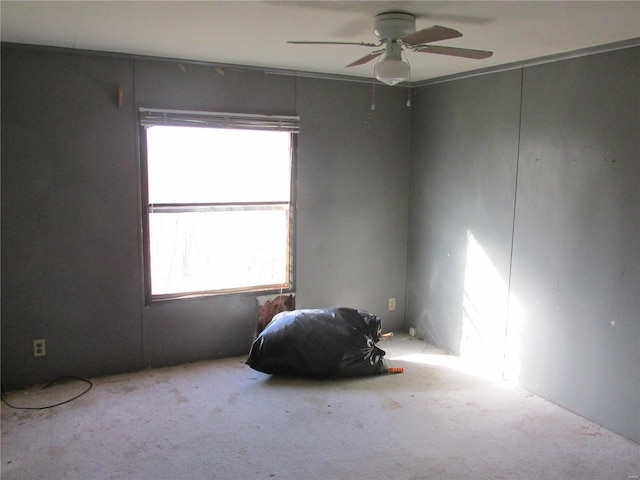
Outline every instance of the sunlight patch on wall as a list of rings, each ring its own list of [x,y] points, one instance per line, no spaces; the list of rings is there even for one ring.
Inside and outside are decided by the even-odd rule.
[[[460,356],[469,366],[483,376],[491,378],[502,378],[507,312],[508,290],[497,269],[472,233],[468,231],[467,236],[466,262],[464,280],[462,331],[460,349]]]
[[[506,379],[513,383],[518,383],[520,372],[520,350],[521,338],[524,321],[524,311],[520,303],[513,296],[509,297],[509,288],[495,265],[472,233],[467,230],[467,243],[464,282],[462,330],[460,349],[460,356],[469,369],[484,377]]]

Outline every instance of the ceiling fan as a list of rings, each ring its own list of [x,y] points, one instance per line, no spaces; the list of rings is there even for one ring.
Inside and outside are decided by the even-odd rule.
[[[382,47],[351,63],[347,67],[362,65],[384,54],[383,60],[377,62],[374,68],[374,73],[377,79],[389,85],[394,85],[409,79],[410,67],[408,63],[402,60],[403,47],[414,52],[439,54],[474,59],[484,59],[492,56],[493,52],[489,51],[434,45],[427,45],[433,42],[461,37],[462,33],[452,28],[436,25],[416,31],[415,20],[415,15],[406,12],[396,11],[378,13],[374,18],[374,33],[379,38],[379,43],[357,42],[305,41],[290,41],[286,43],[295,44],[341,45],[356,45],[368,47]]]

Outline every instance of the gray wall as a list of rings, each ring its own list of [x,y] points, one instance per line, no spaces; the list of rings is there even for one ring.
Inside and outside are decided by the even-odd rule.
[[[501,73],[439,84],[418,90],[413,131],[414,160],[411,167],[410,243],[408,289],[408,325],[417,327],[417,335],[457,355],[462,354],[463,318],[469,318],[464,308],[465,280],[469,235],[473,236],[490,257],[502,281],[508,283],[514,202],[520,101],[520,71]],[[500,301],[507,305],[507,292],[502,290]]]
[[[387,95],[389,88],[376,87],[376,111],[371,111],[371,88],[354,83],[339,86],[333,81],[300,79],[297,107],[302,121],[299,146],[297,202],[298,212],[297,269],[299,305],[346,305],[365,306],[382,317],[385,330],[396,330],[404,326],[408,216],[408,175],[410,151],[410,109],[406,105],[406,89],[394,89],[395,95]],[[388,312],[388,300],[391,296],[397,298],[397,310]]]
[[[635,440],[640,442],[640,184],[639,103],[640,49],[632,48],[419,88],[413,128],[414,149],[412,165],[407,325],[416,327],[418,335],[457,354],[470,338],[480,344],[469,356],[481,355],[490,339],[502,330],[506,374],[529,390]],[[491,308],[483,308],[489,292],[472,288],[480,283],[468,272],[475,269],[489,285],[499,285],[491,294]],[[469,259],[472,251],[482,251],[480,262]],[[474,242],[465,234],[473,231]]]
[[[216,69],[212,66],[128,57],[81,53],[5,44],[2,49],[2,381],[6,389],[48,381],[62,375],[95,376],[202,359],[247,354],[254,330],[257,299],[249,294],[182,300],[145,305],[142,260],[137,107],[147,107],[301,115],[297,172],[297,302],[299,308],[343,305],[364,309],[381,316],[386,331],[403,327],[405,290],[410,116],[404,89],[376,88],[376,112],[370,112],[371,84],[329,80],[302,79],[239,68]],[[32,357],[32,339],[46,338],[47,356]],[[398,310],[387,313],[387,297],[398,297]],[[124,107],[117,108],[116,87],[124,87]]]
[[[526,69],[523,78],[522,126],[514,239],[511,295],[525,307],[521,355],[523,384],[529,389],[640,442],[640,88],[640,47]]]
[[[125,371],[142,367],[141,309],[142,281],[139,256],[138,167],[132,154],[136,149],[133,106],[129,99],[121,110],[116,107],[115,92],[120,84],[130,96],[132,89],[132,60],[103,57],[98,58],[3,48],[1,85],[2,233],[2,383],[5,388],[54,379],[61,375],[83,375]],[[32,339],[46,338],[47,357],[33,358]]]

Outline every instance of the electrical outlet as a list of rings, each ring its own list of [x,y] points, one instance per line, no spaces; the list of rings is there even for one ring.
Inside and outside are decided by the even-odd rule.
[[[33,340],[33,353],[34,357],[39,357],[44,356],[46,355],[45,340],[46,339],[36,339],[38,340]]]
[[[394,296],[393,298],[389,298],[388,303],[388,307],[389,311],[392,311],[396,309],[396,299]]]

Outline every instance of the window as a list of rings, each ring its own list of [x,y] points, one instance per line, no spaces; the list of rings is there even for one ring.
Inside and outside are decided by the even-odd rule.
[[[284,291],[292,289],[293,175],[295,143],[298,121],[296,117],[250,116],[245,115],[141,109],[143,168],[143,189],[146,198],[145,245],[147,296],[152,300],[227,293],[246,292]]]

